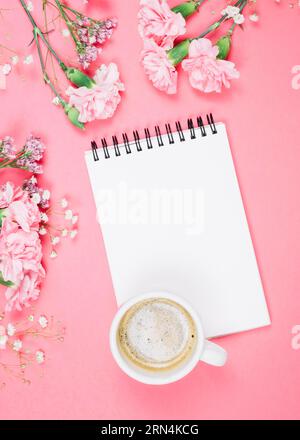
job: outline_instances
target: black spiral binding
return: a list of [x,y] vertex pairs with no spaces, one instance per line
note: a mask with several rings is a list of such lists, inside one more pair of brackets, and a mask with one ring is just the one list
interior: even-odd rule
[[[132,154],[132,145],[135,145],[137,152],[142,152],[143,150],[139,133],[136,129],[133,133],[134,143],[130,143],[127,133],[124,132],[122,136],[126,154]],[[121,154],[120,145],[117,136],[112,136],[112,142],[114,149],[115,156],[120,158]],[[174,135],[171,126],[168,122],[165,126],[168,139],[169,145],[173,145],[175,142]],[[162,147],[165,145],[161,131],[159,126],[155,126],[155,132],[158,147]],[[149,128],[145,128],[145,138],[147,146],[149,150],[154,148],[153,141]],[[206,137],[207,135],[206,129],[202,117],[197,117],[197,125],[200,130],[201,137]],[[111,158],[107,141],[105,138],[101,140],[102,148],[105,160]],[[213,135],[217,134],[217,130],[212,113],[207,116],[207,121]],[[193,140],[197,138],[196,129],[192,119],[188,119],[188,129],[190,132],[190,136]],[[180,122],[176,121],[176,128],[180,142],[184,142],[186,139]],[[99,161],[99,155],[98,151],[99,149],[97,143],[93,140],[91,144],[94,161]]]

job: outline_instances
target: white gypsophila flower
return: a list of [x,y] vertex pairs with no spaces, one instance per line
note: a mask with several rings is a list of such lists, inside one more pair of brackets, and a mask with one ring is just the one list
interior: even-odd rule
[[54,250],[52,250],[50,254],[50,258],[53,259],[57,258],[57,252]]
[[72,223],[73,225],[77,224],[78,220],[78,216],[76,215],[75,214],[72,218]]
[[63,229],[61,233],[62,237],[67,237],[68,233],[68,230],[67,229]]
[[61,199],[60,204],[63,209],[67,208],[68,206],[68,202],[66,198],[62,198],[64,199]]
[[23,61],[24,64],[29,65],[33,63],[33,56],[31,55],[29,55],[25,57]]
[[28,317],[28,321],[33,322],[34,320],[34,315],[29,315]]
[[8,323],[7,328],[7,333],[9,337],[14,336],[14,335],[16,331],[16,329],[14,325],[10,323]]
[[41,201],[41,197],[39,193],[34,193],[31,197],[32,200],[35,204],[39,204]]
[[39,230],[39,234],[42,236],[45,236],[47,233],[47,229],[43,226],[41,226]]
[[259,17],[257,13],[253,13],[253,14],[249,16],[250,21],[254,22],[258,22],[259,21]]
[[6,335],[0,335],[0,349],[5,349],[6,347],[6,345],[8,338]]
[[79,231],[75,229],[71,231],[70,232],[70,238],[73,239],[77,236],[78,232]]
[[53,98],[52,103],[57,106],[60,104],[60,100],[57,96]]
[[235,15],[239,14],[240,10],[239,8],[235,6],[230,6],[230,5],[226,7],[221,13],[223,16],[227,15],[229,19],[230,18],[234,18]]
[[57,236],[53,237],[52,236],[51,242],[53,246],[54,244],[54,246],[58,244],[59,244],[60,240],[61,239]]
[[28,1],[26,7],[29,12],[32,12],[34,9],[33,3],[30,1]]
[[45,354],[42,350],[38,350],[35,355],[37,363],[40,364],[44,363],[45,359]]
[[42,199],[48,201],[50,199],[51,195],[50,191],[48,190],[44,190],[42,195]]
[[40,217],[41,215],[41,221],[45,223],[47,223],[49,220],[48,215],[45,213],[41,213]]
[[13,344],[13,350],[19,352],[21,350],[22,346],[23,345],[21,340],[18,339],[14,341]]
[[8,75],[11,71],[12,69],[11,65],[7,63],[8,64],[4,64],[2,67],[2,72],[4,75]]
[[40,316],[38,321],[42,329],[43,329],[47,328],[48,324],[48,320],[46,316],[42,315]]
[[11,57],[11,61],[13,65],[17,65],[19,61],[19,56],[17,55],[15,55]]
[[65,219],[68,220],[72,220],[73,216],[73,214],[72,210],[66,210],[65,213]]
[[62,35],[67,38],[68,37],[70,36],[70,32],[69,29],[65,28],[62,30]]
[[245,19],[243,15],[242,14],[238,14],[234,16],[233,19],[236,24],[240,25],[244,23]]

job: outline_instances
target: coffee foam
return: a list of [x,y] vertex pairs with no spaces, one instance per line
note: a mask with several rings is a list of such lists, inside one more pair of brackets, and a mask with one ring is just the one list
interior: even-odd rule
[[128,360],[141,367],[152,370],[155,369],[171,369],[176,367],[187,359],[191,354],[196,342],[196,331],[194,321],[188,312],[181,306],[173,301],[165,299],[156,298],[143,301],[135,305],[127,311],[122,320],[119,327],[119,347]]

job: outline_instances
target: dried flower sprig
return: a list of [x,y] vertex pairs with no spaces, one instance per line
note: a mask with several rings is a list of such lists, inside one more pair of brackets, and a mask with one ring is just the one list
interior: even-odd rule
[[[70,122],[77,127],[83,129],[85,128],[85,123],[97,119],[106,119],[112,117],[120,101],[120,97],[119,92],[124,90],[124,86],[119,80],[119,73],[116,65],[112,63],[109,67],[102,65],[97,71],[93,79],[75,67],[66,65],[51,45],[48,38],[37,24],[32,15],[24,0],[20,0],[21,5],[25,11],[33,27],[33,39],[36,44],[45,83],[49,85],[55,96],[55,103],[63,108]],[[56,0],[55,3],[62,17],[66,22],[75,43],[77,51],[81,62],[86,67],[92,60],[95,47],[104,37],[104,33],[108,38],[116,24],[113,20],[105,22],[99,22],[86,17],[84,22],[80,14],[75,20],[70,20],[67,11],[72,12],[76,12],[62,3]],[[65,94],[70,97],[69,102],[62,94],[50,77],[47,71],[43,55],[41,43],[45,46],[64,73],[66,77],[76,88],[69,87]],[[83,28],[87,33],[88,37],[86,42],[83,42]]]
[[[0,186],[0,285],[5,286],[6,311],[16,310],[20,311],[25,307],[29,307],[33,301],[38,299],[42,283],[46,273],[42,263],[43,249],[41,238],[45,236],[49,239],[51,248],[50,257],[54,259],[57,255],[57,247],[63,238],[74,239],[78,233],[77,225],[79,216],[70,209],[68,200],[64,198],[56,205],[51,202],[51,194],[49,190],[40,187],[34,174],[30,179],[26,180],[21,188],[10,182]],[[17,167],[35,172],[42,172],[42,168],[36,163],[42,158],[45,148],[40,139],[30,136],[27,140],[21,153],[17,153],[11,137],[7,136],[1,144],[1,153],[4,158],[8,158],[6,165]]]
[[0,141],[0,169],[7,168],[16,168],[25,170],[35,174],[41,174],[43,171],[42,166],[38,163],[42,160],[45,149],[44,145],[39,138],[35,137],[32,134],[26,141],[22,149],[18,151],[13,138],[9,136],[4,137],[4,139]]
[[51,195],[49,190],[46,190],[39,187],[36,179],[33,175],[30,179],[25,181],[23,185],[23,190],[27,191],[32,199],[38,206],[40,210],[41,220],[39,230],[39,234],[44,237],[48,237],[51,246],[50,257],[53,259],[57,257],[58,253],[57,249],[62,240],[68,238],[74,240],[78,233],[78,229],[77,227],[79,219],[79,215],[70,208],[69,201],[65,198],[61,199],[58,203],[54,204],[51,203]]
[[94,60],[95,61],[102,50],[101,47],[105,42],[111,38],[114,30],[117,26],[118,22],[117,18],[111,18],[104,20],[96,20],[81,13],[70,7],[59,0],[55,0],[56,5],[62,17],[66,24],[75,44],[76,50],[78,54],[78,61],[86,70]]
[[[42,366],[45,364],[47,357],[46,351],[42,348],[36,346],[36,340],[42,339],[49,340],[55,340],[63,343],[66,330],[61,321],[56,321],[52,315],[49,319],[45,314],[38,315],[33,310],[27,316],[19,321],[15,321],[9,316],[4,313],[0,315],[0,351],[1,355],[0,362],[0,368],[7,374],[22,381],[25,384],[31,384],[31,380],[28,377],[28,368],[34,365]],[[1,387],[6,386],[3,380]]]

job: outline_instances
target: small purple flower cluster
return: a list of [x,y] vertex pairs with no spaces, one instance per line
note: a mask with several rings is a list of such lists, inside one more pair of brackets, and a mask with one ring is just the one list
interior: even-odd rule
[[30,196],[36,203],[41,209],[48,209],[50,205],[50,192],[39,187],[37,183],[37,179],[33,176],[29,179],[24,181],[22,188],[24,191],[28,192]]
[[8,159],[11,160],[15,158],[17,153],[16,147],[15,147],[13,138],[9,136],[7,136],[1,141],[0,146],[0,157],[4,159]]
[[21,150],[18,150],[15,145],[12,137],[6,136],[0,143],[0,168],[19,168],[24,169],[32,173],[37,174],[41,174],[43,171],[42,166],[38,163],[42,160],[45,149],[44,145],[39,138],[35,137],[31,135],[26,141],[25,144]]
[[79,18],[74,22],[74,26],[76,30],[79,40],[78,50],[79,58],[79,62],[83,67],[84,69],[88,68],[91,62],[95,61],[102,50],[98,46],[104,44],[106,40],[110,39],[112,35],[114,30],[117,26],[118,22],[116,18],[112,18],[101,22],[92,20],[86,17],[82,17],[84,18]]
[[37,163],[42,159],[45,148],[44,144],[42,143],[40,139],[35,137],[32,134],[26,141],[23,150],[22,154],[16,163],[19,168],[23,168],[35,174],[41,174],[43,171],[42,166]]

